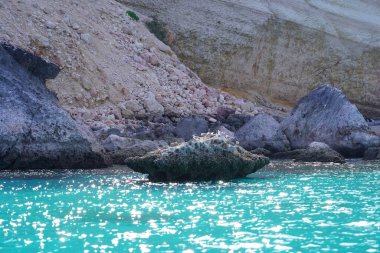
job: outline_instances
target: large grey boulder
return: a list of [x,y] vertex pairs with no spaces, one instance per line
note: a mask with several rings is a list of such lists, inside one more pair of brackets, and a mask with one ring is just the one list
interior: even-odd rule
[[69,114],[60,108],[54,95],[44,85],[45,79],[53,78],[59,73],[59,68],[53,64],[48,63],[26,51],[4,44],[0,44],[0,169],[29,169],[40,168],[49,169],[72,168],[93,168],[105,166],[104,158],[96,151],[101,151],[99,147],[95,145],[90,133],[82,126],[76,123]]
[[143,102],[144,103],[144,107],[147,112],[150,116],[162,116],[164,113],[164,107],[156,100],[155,96],[152,92],[148,92]]
[[380,145],[380,137],[371,132],[366,121],[355,105],[352,104],[340,90],[329,85],[323,85],[301,99],[288,117],[281,122],[281,126],[289,141],[293,149],[298,149],[307,148],[310,143],[315,141],[325,143],[335,150],[347,157],[361,157],[368,147]]
[[253,150],[257,148],[263,148],[268,150],[272,152],[283,152],[289,150],[290,146],[289,142],[283,132],[282,132],[280,124],[271,116],[266,114],[258,114],[252,119],[247,123],[240,128],[235,134],[235,138],[239,141],[239,145],[248,150]]
[[231,140],[221,135],[209,134],[200,137],[196,137],[192,140],[174,147],[163,148],[149,153],[144,156],[131,158],[126,159],[126,164],[135,171],[149,175],[149,179],[153,181],[190,181],[213,180],[226,180],[243,177],[256,171],[269,163],[269,159],[263,156],[255,155],[245,150],[239,146],[231,142]]

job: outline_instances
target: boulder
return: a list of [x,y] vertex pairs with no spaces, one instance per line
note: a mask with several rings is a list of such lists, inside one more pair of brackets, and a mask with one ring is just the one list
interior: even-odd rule
[[310,143],[316,141],[325,143],[338,152],[347,157],[361,157],[367,148],[380,145],[380,137],[371,132],[366,121],[355,105],[352,104],[340,90],[329,85],[323,85],[301,99],[288,117],[281,122],[281,126],[289,141],[293,149],[300,149],[307,148]]
[[380,160],[380,147],[370,147],[372,148],[367,149],[364,154],[363,159],[366,160]]
[[203,133],[207,133],[208,131],[208,122],[204,117],[198,116],[192,116],[182,119],[177,125],[175,131],[176,136],[180,138],[182,138],[186,141],[191,140],[194,134],[195,135],[199,135]]
[[141,173],[148,174],[149,179],[153,181],[191,181],[214,180],[227,180],[244,177],[249,174],[253,173],[264,166],[269,163],[269,159],[263,156],[255,155],[245,150],[241,147],[233,143],[230,139],[220,135],[214,134],[207,134],[200,137],[196,137],[192,140],[173,147],[163,148],[149,153],[144,156],[126,159],[126,164],[132,169]]
[[272,152],[283,152],[289,150],[290,147],[289,142],[286,137],[282,131],[280,124],[271,116],[266,114],[258,114],[240,128],[235,134],[236,139],[242,147],[248,150],[252,150],[258,148],[264,148]]
[[45,79],[55,78],[60,69],[55,65],[46,62],[40,58],[26,51],[7,44],[0,44],[0,169],[39,169],[90,168],[104,167],[106,164],[100,152],[101,148],[97,146],[91,133],[83,126],[74,121],[69,114],[59,107],[56,97],[46,87],[44,83]]
[[341,163],[345,163],[345,160],[343,156],[334,150],[330,148],[327,144],[318,142],[312,142],[307,149],[298,149],[290,151],[277,153],[272,155],[271,158],[276,159],[295,159],[295,161],[308,162],[326,162]]
[[152,92],[148,92],[146,95],[146,97],[144,99],[144,107],[148,114],[148,115],[153,116],[160,116],[164,114],[164,107],[156,100],[155,96]]

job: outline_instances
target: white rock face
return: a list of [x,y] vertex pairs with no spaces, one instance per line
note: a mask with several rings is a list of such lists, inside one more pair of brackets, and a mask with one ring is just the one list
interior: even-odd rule
[[179,57],[207,83],[228,88],[235,94],[255,100],[258,93],[279,104],[291,106],[301,97],[322,83],[331,83],[345,92],[351,101],[355,103],[366,116],[380,118],[380,1],[376,0],[246,0],[179,0],[175,1],[155,0],[121,0],[128,6],[132,6],[147,15],[156,16],[168,26],[172,33],[172,47]]

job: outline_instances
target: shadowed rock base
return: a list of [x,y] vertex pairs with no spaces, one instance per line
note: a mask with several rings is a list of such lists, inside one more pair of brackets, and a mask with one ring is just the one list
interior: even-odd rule
[[365,151],[363,159],[366,160],[380,160],[380,147],[373,147],[371,148],[370,148]]
[[295,161],[306,162],[326,162],[341,163],[345,163],[345,160],[343,156],[329,147],[329,146],[323,143],[315,142],[312,142],[307,149],[298,149],[290,151],[277,153],[270,156],[273,159],[295,159]]

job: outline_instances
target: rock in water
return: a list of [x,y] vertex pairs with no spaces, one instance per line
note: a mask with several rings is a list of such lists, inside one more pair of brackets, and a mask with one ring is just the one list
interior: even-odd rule
[[330,148],[327,144],[318,142],[312,142],[307,149],[298,149],[286,152],[282,152],[271,155],[271,158],[278,159],[295,159],[295,161],[308,162],[326,162],[341,163],[345,163],[345,160],[343,156],[334,150]]
[[230,139],[220,135],[211,134],[207,134],[200,137],[194,137],[194,139],[174,147],[163,148],[149,153],[142,157],[126,158],[126,164],[135,171],[149,175],[149,179],[153,181],[190,181],[213,180],[227,180],[237,178],[241,178],[256,171],[269,163],[269,159],[263,156],[255,155],[232,143]]
[[271,116],[266,114],[258,114],[252,119],[240,128],[235,134],[235,138],[239,141],[239,145],[248,150],[252,150],[258,148],[264,148],[272,152],[283,152],[289,150],[290,147],[289,142],[283,132],[282,132],[280,124]]
[[57,100],[44,84],[45,79],[55,78],[59,71],[58,66],[48,63],[24,50],[15,48],[9,45],[0,44],[0,169],[28,169],[41,168],[48,169],[71,168],[93,168],[105,166],[104,158],[98,153],[93,151],[88,132],[83,129],[63,110],[58,105]]
[[338,152],[347,157],[361,157],[368,147],[380,145],[380,137],[370,132],[367,122],[358,110],[355,105],[351,104],[346,97],[340,90],[329,85],[323,85],[301,99],[288,117],[281,122],[281,126],[289,141],[293,149],[298,149],[307,148],[310,143],[315,141],[325,143]]

